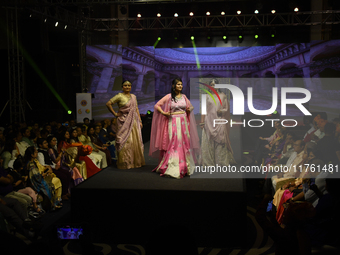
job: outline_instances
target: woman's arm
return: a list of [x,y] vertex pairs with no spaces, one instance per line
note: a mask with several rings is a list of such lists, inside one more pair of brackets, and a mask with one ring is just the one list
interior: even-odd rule
[[112,105],[114,105],[117,101],[118,103],[118,93],[117,95],[110,99],[106,104],[107,107],[110,112],[116,117],[120,116],[119,115],[119,114],[114,111]]
[[154,108],[156,110],[160,113],[165,116],[170,116],[170,112],[164,112],[161,107],[162,106],[167,102],[169,95],[164,96],[161,100],[160,100],[157,102]]

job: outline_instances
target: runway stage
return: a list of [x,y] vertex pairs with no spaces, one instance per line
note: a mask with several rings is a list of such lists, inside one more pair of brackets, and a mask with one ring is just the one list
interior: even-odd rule
[[[84,231],[92,233],[95,239],[108,240],[118,243],[146,244],[157,227],[173,223],[185,226],[190,229],[193,234],[197,244],[203,247],[243,247],[246,242],[247,217],[245,181],[240,179],[199,179],[187,177],[179,180],[160,176],[150,171],[156,166],[145,166],[139,169],[122,170],[111,167],[105,169],[82,183],[72,190],[71,209],[72,223],[84,225]],[[171,242],[184,242],[188,238],[179,233],[170,240],[164,240]]]

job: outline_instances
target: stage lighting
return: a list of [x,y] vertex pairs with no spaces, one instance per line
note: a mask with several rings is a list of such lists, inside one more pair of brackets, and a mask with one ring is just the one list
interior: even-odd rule
[[157,17],[161,17],[161,14],[159,13],[157,13]]
[[73,113],[72,112],[71,110],[68,110],[68,113],[69,115]]
[[239,11],[238,9],[237,14],[240,15],[241,13],[240,9]]
[[137,16],[139,18],[141,18],[142,17],[140,13],[138,13]]
[[221,13],[222,16],[226,14],[225,13],[223,10]]
[[227,43],[228,41],[228,33],[226,29],[225,29],[223,33],[223,36],[222,36],[224,43]]
[[271,13],[274,14],[276,13],[276,10],[272,9],[274,10],[271,10]]
[[56,22],[55,25],[56,28],[58,26],[58,22]]
[[157,40],[160,41],[161,39],[161,37],[158,37]]
[[257,34],[255,34],[254,38],[257,40],[259,37],[259,35]]
[[210,14],[209,10],[207,13],[206,11],[206,15],[209,16]]
[[270,36],[271,34],[271,38],[275,38],[276,34],[276,31],[274,27],[272,30],[271,28]]
[[67,29],[67,25],[66,26],[65,24],[64,29]]
[[29,16],[31,19],[32,15],[32,14],[30,14]]
[[45,24],[47,21],[46,17],[44,20]]
[[238,40],[239,43],[242,43],[243,39],[243,35],[242,31],[239,31]]
[[190,11],[189,16],[193,16],[194,14],[195,13],[191,12]]
[[178,17],[178,13],[176,13],[175,12],[174,17]]
[[255,10],[254,12],[255,14],[259,14],[259,10]]
[[294,12],[298,12],[299,10],[299,8],[297,6],[295,9],[294,7]]
[[190,37],[192,41],[194,40],[194,36],[192,36]]

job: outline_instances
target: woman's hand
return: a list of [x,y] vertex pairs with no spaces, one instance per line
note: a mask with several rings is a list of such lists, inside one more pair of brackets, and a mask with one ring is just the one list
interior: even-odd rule
[[170,112],[164,112],[164,110],[161,114],[168,117],[170,116]]
[[141,122],[140,123],[140,127],[143,128],[143,126]]
[[199,124],[202,130],[203,128],[204,130],[205,125],[204,121],[203,123],[201,123]]
[[123,113],[119,112],[115,114],[115,117],[119,117],[123,115],[121,114]]

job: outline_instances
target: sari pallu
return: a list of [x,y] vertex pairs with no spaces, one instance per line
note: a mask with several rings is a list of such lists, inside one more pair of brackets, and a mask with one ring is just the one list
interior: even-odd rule
[[44,178],[37,165],[35,161],[31,162],[30,160],[27,165],[27,169],[29,172],[29,178],[32,186],[34,190],[38,193],[42,193],[49,199],[52,206],[56,204],[57,200],[57,196],[55,190],[55,188],[52,182],[52,178]]
[[116,141],[115,145],[118,156],[117,165],[118,169],[123,169],[138,168],[145,165],[144,152],[144,148],[141,131],[139,114],[137,104],[136,96],[130,93],[131,97],[125,104],[121,104],[127,99],[120,93],[110,100],[113,102],[118,102],[119,112],[121,116],[117,117],[116,136]]
[[[226,119],[230,124],[230,109],[227,97],[224,93],[220,92],[218,94],[221,99],[222,105],[218,103],[216,106],[214,102],[209,96],[207,99],[207,113],[204,119],[204,127],[202,131],[202,141],[201,145],[202,151],[202,160],[203,166],[212,166],[217,164],[220,165],[227,166],[231,164],[237,164],[233,156],[233,152],[230,141],[229,136],[230,129],[230,125],[214,125],[214,119]],[[218,99],[216,95],[212,95],[217,103]]]

